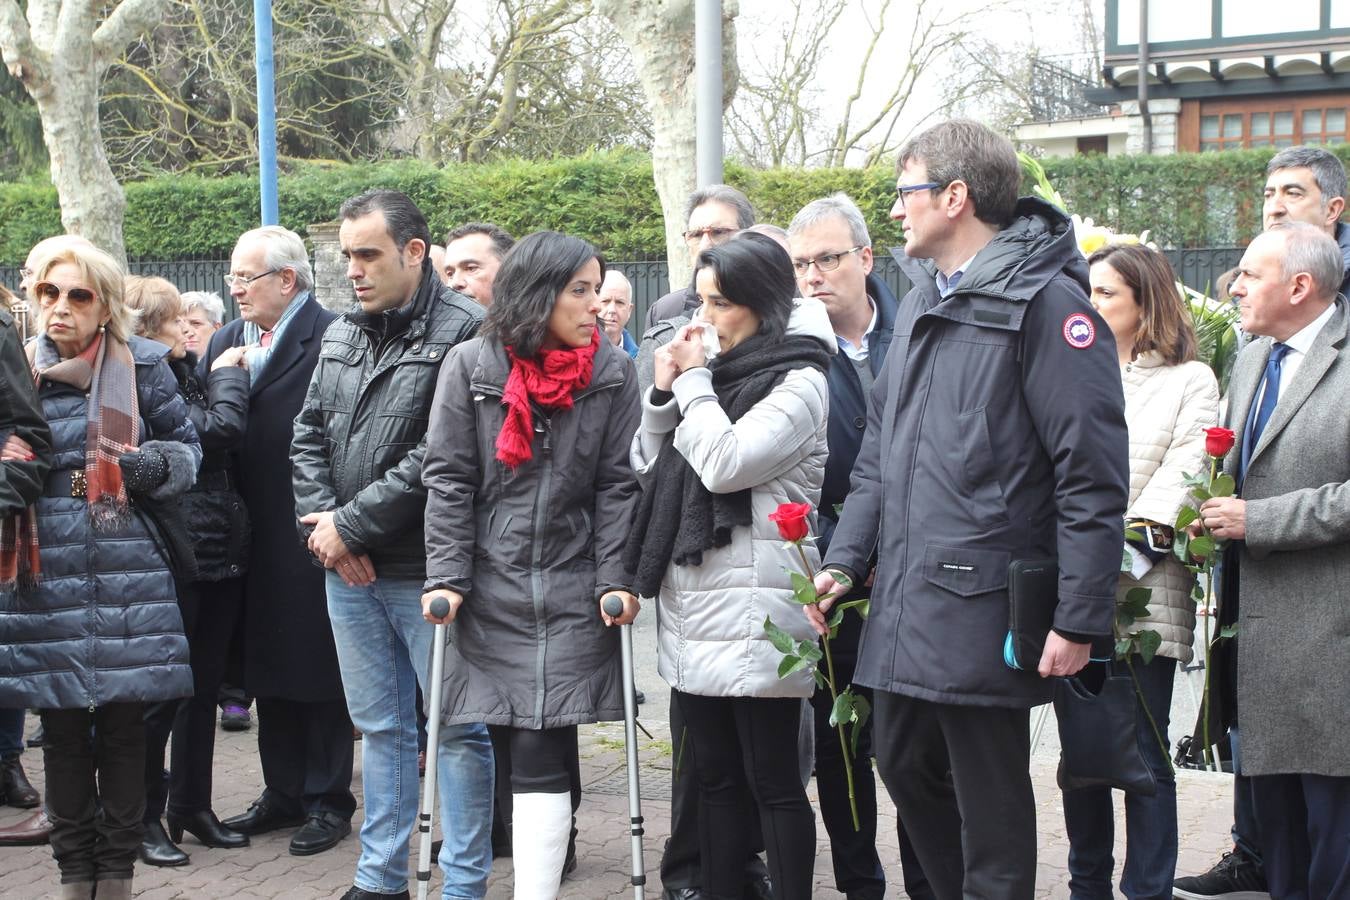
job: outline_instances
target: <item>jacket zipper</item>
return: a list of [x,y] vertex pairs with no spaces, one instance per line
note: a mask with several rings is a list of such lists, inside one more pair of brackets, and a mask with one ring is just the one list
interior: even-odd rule
[[534,504],[532,531],[531,586],[536,632],[536,662],[535,669],[536,687],[534,716],[538,719],[540,727],[544,727],[544,703],[545,699],[544,664],[548,641],[545,617],[541,563],[545,509],[550,492],[553,463],[551,443],[551,423],[549,419],[543,418],[541,455],[542,473]]

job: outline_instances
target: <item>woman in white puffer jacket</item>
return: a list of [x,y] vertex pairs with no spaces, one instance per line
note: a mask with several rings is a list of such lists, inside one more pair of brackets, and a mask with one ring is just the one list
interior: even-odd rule
[[[1137,629],[1156,631],[1163,640],[1157,654],[1146,666],[1137,656],[1131,660],[1143,700],[1165,741],[1177,664],[1191,660],[1196,604],[1190,593],[1195,579],[1171,553],[1172,525],[1188,494],[1183,476],[1207,471],[1204,430],[1217,423],[1219,395],[1216,379],[1209,367],[1195,360],[1196,338],[1172,269],[1162,253],[1140,245],[1108,245],[1089,257],[1092,302],[1113,332],[1119,353],[1129,435],[1130,480],[1125,551],[1132,561],[1132,571],[1121,575],[1118,600],[1137,587],[1150,589],[1149,615],[1136,624]],[[1141,749],[1157,779],[1157,793],[1150,798],[1126,791],[1127,854],[1120,887],[1127,898],[1171,898],[1177,851],[1176,785],[1166,755],[1141,707],[1136,728]],[[1065,791],[1064,804],[1069,844],[1070,891],[1075,898],[1112,897],[1113,806],[1109,787]],[[1090,666],[1079,678],[1103,675],[1103,666]]]
[[[719,353],[709,362],[697,323],[684,327],[655,358],[655,383],[644,398],[642,423],[631,450],[634,468],[648,480],[625,560],[637,573],[636,592],[658,598],[658,667],[684,717],[699,784],[702,896],[739,898],[750,840],[745,828],[751,802],[758,806],[775,898],[810,898],[815,851],[815,822],[798,770],[797,738],[802,702],[814,689],[809,671],[778,679],[780,657],[763,632],[766,616],[799,639],[814,636],[793,599],[789,571],[800,569],[800,560],[767,517],[783,502],[818,502],[826,454],[828,388],[824,372],[837,345],[822,303],[798,299],[790,258],[778,243],[758,234],[745,234],[700,254],[695,268],[701,320],[715,328]],[[808,546],[808,559],[818,566],[816,550]]]

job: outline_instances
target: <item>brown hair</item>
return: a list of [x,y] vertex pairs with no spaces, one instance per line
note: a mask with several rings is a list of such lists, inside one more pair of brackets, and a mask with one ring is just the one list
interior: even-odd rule
[[172,283],[160,277],[131,275],[125,278],[125,305],[138,313],[136,333],[144,337],[154,338],[161,333],[166,322],[182,315],[183,306],[180,294]]
[[1147,351],[1157,351],[1168,365],[1178,365],[1195,359],[1197,343],[1189,312],[1186,307],[1173,270],[1164,254],[1140,244],[1109,244],[1094,252],[1088,259],[1088,264],[1107,263],[1133,292],[1135,302],[1140,308],[1140,321],[1134,340],[1133,353],[1135,357]]

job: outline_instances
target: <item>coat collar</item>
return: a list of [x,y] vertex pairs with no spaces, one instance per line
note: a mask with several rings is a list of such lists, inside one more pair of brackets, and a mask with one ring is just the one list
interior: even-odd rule
[[253,381],[250,388],[250,396],[256,396],[261,390],[279,379],[304,359],[306,346],[315,336],[315,324],[320,314],[321,308],[310,291],[307,294],[273,350],[267,365],[259,378]]
[[[1345,300],[1337,300],[1335,313],[1319,333],[1312,346],[1301,362],[1291,382],[1286,385],[1282,384],[1279,399],[1256,446],[1252,450],[1248,466],[1257,459],[1289,423],[1309,397],[1343,350],[1350,333],[1350,318]],[[1244,368],[1241,379],[1230,385],[1231,422],[1240,425],[1235,430],[1241,432],[1245,429],[1251,406],[1261,382],[1273,342],[1270,338],[1262,338],[1250,344],[1246,352],[1252,355],[1252,362]],[[1236,470],[1242,442],[1240,432],[1237,443],[1230,454],[1226,469]]]

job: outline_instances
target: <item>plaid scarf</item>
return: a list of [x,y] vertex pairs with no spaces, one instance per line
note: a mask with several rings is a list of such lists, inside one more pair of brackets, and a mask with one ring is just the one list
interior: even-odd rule
[[110,531],[126,522],[129,510],[119,459],[121,455],[137,448],[139,413],[134,359],[126,343],[101,331],[90,345],[74,358],[61,359],[53,343],[44,334],[28,345],[28,356],[36,373],[39,388],[44,381],[65,384],[88,393],[85,457],[86,494],[91,521],[97,531]]
[[17,583],[22,589],[34,586],[40,574],[40,559],[35,508],[31,504],[21,512],[5,518],[0,524],[0,587],[11,587]]

